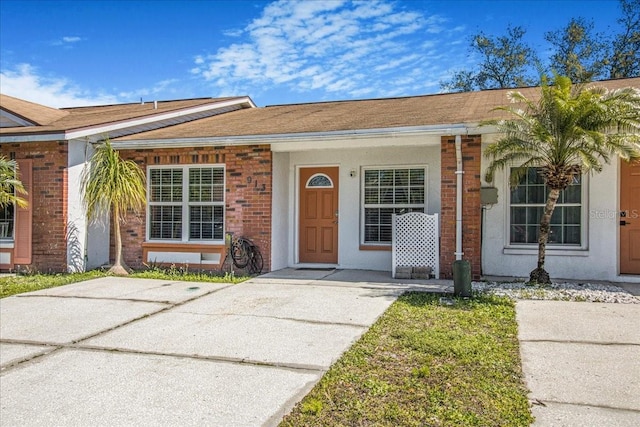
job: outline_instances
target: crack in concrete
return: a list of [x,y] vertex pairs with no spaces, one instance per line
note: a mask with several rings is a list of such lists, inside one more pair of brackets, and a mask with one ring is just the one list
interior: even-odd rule
[[585,403],[575,402],[567,402],[554,400],[542,399],[535,399],[535,401],[545,404],[549,403],[563,405],[568,405],[582,407],[588,407],[608,409],[618,411],[624,411],[629,412],[636,413],[640,414],[640,409],[630,408],[615,406],[596,404]]
[[327,371],[327,367],[320,365],[304,364],[269,362],[245,358],[241,358],[222,356],[212,356],[182,353],[174,353],[138,350],[115,347],[109,347],[89,345],[79,345],[67,345],[63,348],[90,351],[95,351],[139,355],[147,355],[178,358],[183,358],[206,361],[211,361],[225,363],[249,365],[289,370],[298,372],[319,373]]
[[227,313],[201,313],[184,311],[177,314],[188,314],[202,316],[213,316],[224,317],[229,316],[244,317],[261,318],[283,320],[292,321],[300,323],[333,326],[344,326],[356,328],[370,328],[369,324],[348,323],[342,322],[334,322],[306,319],[302,319],[291,317],[275,316],[240,313],[235,313],[231,312]]
[[[1,370],[3,373],[22,364],[41,357],[47,356],[60,350],[78,344],[82,342],[108,333],[143,319],[148,318],[212,294],[228,288],[235,285],[230,283],[229,285],[211,290],[183,301],[169,303],[165,303],[157,301],[147,301],[135,300],[131,301],[123,299],[111,298],[103,298],[76,296],[42,295],[29,295],[28,297],[67,298],[108,300],[115,301],[136,302],[160,304],[164,304],[167,306],[154,311],[129,320],[80,338],[75,339],[66,343],[24,340],[0,339],[0,343],[4,342],[16,344],[40,345],[55,347],[52,351],[17,360],[13,363],[2,366]],[[156,287],[149,289],[156,289]]]
[[433,284],[426,283],[422,284],[418,283],[382,283],[378,284],[373,282],[362,282],[354,283],[352,282],[338,281],[342,284],[335,284],[330,282],[326,283],[322,281],[324,279],[315,279],[308,282],[286,283],[274,281],[278,279],[264,278],[268,280],[258,279],[259,280],[244,282],[247,284],[262,284],[284,286],[295,286],[299,287],[310,286],[318,288],[342,288],[351,289],[384,290],[402,293],[411,291],[450,294],[454,292],[453,285]]
[[625,346],[640,347],[640,343],[632,342],[610,342],[600,341],[578,340],[565,340],[543,339],[520,339],[519,341],[522,343],[547,343],[570,344],[584,344],[591,345],[614,346]]
[[269,362],[245,358],[240,358],[221,356],[213,356],[183,353],[177,353],[137,350],[118,347],[114,347],[74,343],[58,344],[47,344],[26,340],[22,341],[18,340],[2,340],[0,342],[8,344],[28,345],[39,346],[43,347],[42,352],[28,356],[2,367],[2,371],[8,370],[7,369],[58,351],[66,349],[79,350],[97,352],[117,353],[139,355],[147,355],[208,361],[225,363],[249,365],[281,369],[299,372],[318,373],[322,373],[326,371],[327,367],[320,365],[288,363]]

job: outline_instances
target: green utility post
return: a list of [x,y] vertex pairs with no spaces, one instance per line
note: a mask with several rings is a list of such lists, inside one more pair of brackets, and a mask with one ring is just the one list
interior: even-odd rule
[[471,297],[472,293],[471,282],[471,270],[469,261],[465,260],[456,260],[453,264],[453,270],[454,292],[455,296],[466,297]]

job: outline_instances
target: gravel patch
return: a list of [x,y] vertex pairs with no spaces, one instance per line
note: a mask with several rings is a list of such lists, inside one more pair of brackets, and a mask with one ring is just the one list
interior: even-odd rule
[[545,287],[534,285],[528,285],[522,282],[513,282],[509,283],[497,282],[472,282],[472,288],[474,291],[508,297],[514,299],[545,300],[615,303],[636,304],[640,304],[640,299],[618,286],[586,283],[555,283]]

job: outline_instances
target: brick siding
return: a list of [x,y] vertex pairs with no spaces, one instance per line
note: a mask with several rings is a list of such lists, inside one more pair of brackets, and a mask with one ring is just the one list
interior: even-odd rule
[[[472,278],[479,279],[481,274],[481,212],[480,193],[481,135],[476,135],[462,136],[463,178],[463,259],[470,261]],[[442,278],[452,278],[452,266],[455,259],[456,239],[456,163],[455,136],[446,136],[441,138],[441,230],[440,269]]]
[[64,272],[68,269],[66,265],[67,253],[66,235],[67,229],[67,170],[68,146],[66,142],[54,142],[31,142],[7,144],[0,145],[0,154],[8,159],[13,152],[16,160],[33,159],[32,207],[33,213],[32,264],[28,266],[14,266],[18,268],[41,272]]
[[[264,259],[264,271],[270,271],[271,234],[272,156],[268,144],[236,147],[214,147],[167,149],[155,149],[121,150],[121,156],[126,159],[133,159],[146,171],[146,166],[165,165],[226,164],[225,229],[232,232],[237,236],[249,237],[259,248]],[[143,253],[141,245],[146,239],[146,218],[144,212],[136,216],[131,213],[122,227],[123,237],[123,256],[126,263],[133,268],[143,268]],[[110,254],[113,260],[113,247]]]

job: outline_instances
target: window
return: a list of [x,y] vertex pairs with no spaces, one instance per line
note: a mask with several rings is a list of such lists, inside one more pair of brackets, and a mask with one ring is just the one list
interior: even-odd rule
[[[520,178],[518,186],[510,190],[510,244],[537,244],[541,218],[549,191],[540,172],[541,168],[528,168]],[[582,245],[582,176],[576,176],[571,184],[565,190],[561,192],[551,219],[551,225],[548,243],[560,245]],[[518,169],[514,168],[511,171],[512,175]]]
[[[12,203],[8,205],[0,208],[0,239],[9,240],[13,239],[14,235],[15,213],[15,207]],[[7,189],[15,195],[15,191],[12,185]],[[11,153],[9,157],[14,161],[15,153]]]
[[13,239],[14,221],[15,216],[14,215],[15,209],[14,205],[8,205],[4,207],[0,207],[0,239]]
[[149,205],[148,234],[150,240],[202,241],[224,240],[224,168],[220,166],[212,167],[188,166],[165,168],[149,168]]
[[426,168],[421,167],[413,168],[399,168],[365,169],[362,178],[363,194],[362,213],[362,242],[366,244],[390,244],[392,239],[392,214],[398,215],[410,212],[425,212],[425,198]]
[[327,175],[323,174],[316,174],[310,177],[306,185],[307,188],[313,188],[311,187],[322,188],[333,188],[333,184],[331,180]]

